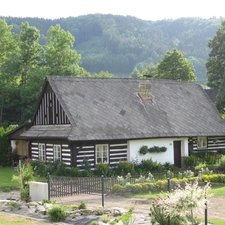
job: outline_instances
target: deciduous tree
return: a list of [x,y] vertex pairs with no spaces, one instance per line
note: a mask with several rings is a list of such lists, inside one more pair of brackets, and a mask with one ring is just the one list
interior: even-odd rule
[[94,73],[92,76],[96,78],[114,78],[115,76],[107,71],[101,71],[98,73]]
[[41,45],[39,44],[40,32],[36,27],[32,26],[31,27],[27,21],[26,23],[22,23],[22,29],[19,36],[20,59],[20,70],[21,82],[22,86],[26,84],[26,80],[28,75],[40,62],[41,56],[41,52],[43,49]]
[[209,54],[209,57],[206,63],[206,67],[207,71],[206,74],[208,78],[208,86],[213,88],[214,87],[218,87],[219,91],[217,96],[216,105],[219,111],[222,112],[225,106],[225,97],[224,99],[225,93],[225,21],[221,21],[221,27],[217,30],[216,34],[213,38],[209,40],[208,45],[208,47],[212,49],[211,50]]
[[80,61],[81,57],[74,49],[72,49],[75,39],[69,31],[65,31],[61,29],[60,25],[55,25],[57,26],[52,26],[48,31],[47,38],[47,42],[45,52],[45,59],[47,70],[48,75],[56,75],[69,76],[67,75],[76,76],[89,76],[90,74],[78,65],[79,61]]
[[194,73],[194,68],[192,64],[185,58],[184,57],[185,53],[179,51],[179,50],[175,48],[171,51],[167,51],[164,56],[164,60],[159,60],[157,66],[155,73],[155,78],[163,79],[182,80],[191,81],[195,81],[196,77]]
[[11,32],[12,26],[8,26],[5,20],[0,20],[0,128],[2,125],[3,109],[5,101],[8,95],[9,90],[12,88],[12,84],[15,80],[15,75],[12,71],[14,61],[16,57],[15,56],[18,49],[17,48],[17,44],[15,39],[12,33]]

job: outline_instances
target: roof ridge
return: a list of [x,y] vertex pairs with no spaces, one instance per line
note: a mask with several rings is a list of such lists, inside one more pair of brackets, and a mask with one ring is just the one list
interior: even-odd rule
[[150,80],[154,82],[158,82],[175,83],[182,83],[193,84],[197,84],[201,86],[201,84],[199,82],[195,81],[180,80],[164,79],[146,78],[138,78],[122,77],[123,78],[119,77],[108,78],[106,77],[86,77],[68,76],[51,75],[47,76],[47,79],[51,79],[52,80],[57,78],[60,79],[69,79],[86,80],[124,80],[135,81],[139,80],[141,81],[146,80]]

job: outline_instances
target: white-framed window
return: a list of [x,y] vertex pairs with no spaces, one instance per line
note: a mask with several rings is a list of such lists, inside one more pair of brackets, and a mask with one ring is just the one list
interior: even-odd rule
[[207,146],[207,137],[205,136],[200,136],[198,137],[197,138],[197,148],[206,148]]
[[39,157],[40,162],[41,161],[45,161],[46,159],[46,155],[45,144],[41,143],[39,143],[38,145]]
[[61,160],[61,145],[53,145],[53,153],[54,161],[59,160]]
[[107,144],[102,144],[104,145],[96,145],[96,162],[97,164],[101,162],[105,163],[105,164],[109,163],[109,159],[108,146]]

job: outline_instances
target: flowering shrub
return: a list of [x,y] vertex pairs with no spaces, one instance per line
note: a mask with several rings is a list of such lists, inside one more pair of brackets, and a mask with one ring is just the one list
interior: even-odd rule
[[168,170],[167,171],[165,175],[164,174],[165,179],[168,178],[173,178],[174,177],[174,173],[172,171]]
[[198,177],[198,180],[202,182],[206,182],[205,181],[213,183],[225,183],[225,174],[205,174],[203,175]]
[[122,176],[117,176],[117,180],[120,185],[125,185],[130,183],[131,174],[129,172],[125,177],[125,178]]
[[208,177],[204,175],[208,175],[213,174],[213,171],[208,169],[207,167],[205,168],[201,168],[199,172],[198,173],[198,180],[202,181],[206,181],[210,182],[211,181],[207,178]]
[[148,175],[147,179],[146,177],[142,175],[141,174],[139,178],[135,179],[135,182],[138,183],[151,182],[155,182],[155,179],[153,175],[149,172]]
[[115,186],[114,184],[111,190],[112,193],[120,193],[120,194],[125,192],[126,190],[126,186],[123,186],[119,184],[115,184]]
[[155,187],[156,187],[158,191],[163,191],[167,190],[167,180],[158,180],[155,185]]
[[178,178],[180,179],[185,178],[189,178],[194,177],[194,172],[191,171],[191,170],[187,170],[182,173],[180,171],[178,174]]
[[204,209],[205,203],[205,198],[207,195],[209,187],[209,183],[204,187],[199,187],[197,182],[192,184],[188,184],[183,188],[180,187],[175,190],[175,192],[169,193],[167,197],[165,198],[162,197],[152,202],[152,206],[150,208],[150,215],[152,224],[168,224],[172,225],[181,224],[185,225],[186,224],[199,224],[198,219],[194,215],[195,212],[199,211],[200,208]]

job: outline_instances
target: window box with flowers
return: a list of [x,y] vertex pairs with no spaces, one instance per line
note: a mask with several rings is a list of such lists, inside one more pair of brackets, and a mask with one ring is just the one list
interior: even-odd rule
[[166,152],[167,150],[167,149],[164,145],[163,147],[155,146],[148,148],[148,147],[144,145],[140,147],[139,152],[141,155],[144,155],[148,153],[155,153]]

